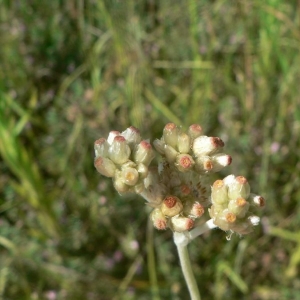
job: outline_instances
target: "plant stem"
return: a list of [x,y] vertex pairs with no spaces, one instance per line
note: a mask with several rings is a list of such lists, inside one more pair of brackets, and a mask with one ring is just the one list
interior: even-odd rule
[[149,217],[147,227],[147,238],[146,236],[147,242],[147,246],[146,244],[147,252],[147,261],[148,271],[150,279],[151,291],[153,300],[160,300],[158,284],[157,279],[156,270],[155,257],[153,245],[154,244],[153,237],[153,231],[154,227]]
[[190,294],[191,300],[199,300],[201,299],[200,294],[192,269],[189,254],[188,252],[187,245],[183,245],[177,244],[175,243],[177,247],[178,252],[182,271],[188,288]]
[[178,232],[174,232],[173,239],[175,244],[176,244],[179,256],[181,266],[184,277],[187,284],[190,295],[192,300],[201,300],[200,294],[192,269],[189,255],[187,247],[191,240],[216,227],[218,227],[214,224],[212,218],[205,223],[196,227],[190,231],[180,233]]

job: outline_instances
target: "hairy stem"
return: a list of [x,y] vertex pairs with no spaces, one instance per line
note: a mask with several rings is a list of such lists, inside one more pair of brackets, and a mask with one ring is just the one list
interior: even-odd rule
[[188,251],[187,246],[190,242],[190,241],[206,232],[211,229],[218,227],[214,224],[212,218],[205,223],[196,227],[190,231],[186,231],[181,233],[175,232],[173,236],[174,242],[176,244],[179,256],[181,266],[184,277],[192,300],[199,300],[201,299],[197,284],[192,269]]
[[187,247],[187,245],[176,245],[177,247],[178,252],[182,271],[189,291],[191,300],[199,300],[201,299],[199,290],[195,279],[191,265],[190,259]]

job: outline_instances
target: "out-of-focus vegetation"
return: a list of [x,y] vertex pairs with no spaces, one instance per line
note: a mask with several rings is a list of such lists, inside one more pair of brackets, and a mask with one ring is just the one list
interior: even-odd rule
[[148,212],[143,200],[133,196],[121,197],[113,190],[111,182],[97,173],[93,165],[93,141],[114,129],[121,131],[131,125],[138,127],[146,139],[159,137],[163,126],[170,121],[185,127],[193,123],[200,123],[208,135],[219,136],[226,142],[226,152],[233,156],[233,164],[217,177],[232,173],[247,176],[254,191],[267,198],[267,206],[263,213],[262,225],[251,235],[241,238],[235,235],[227,242],[225,232],[216,229],[190,244],[191,257],[203,299],[297,299],[300,286],[299,271],[300,257],[300,150],[300,5],[299,1],[267,0],[164,1],[146,0],[111,1],[91,0],[14,1],[2,0],[0,4],[0,211],[0,292],[2,299],[189,299],[170,232],[147,231]]

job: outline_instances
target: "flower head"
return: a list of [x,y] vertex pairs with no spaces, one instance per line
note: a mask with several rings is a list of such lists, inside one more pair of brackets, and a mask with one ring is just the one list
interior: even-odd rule
[[[164,127],[162,137],[153,141],[154,149],[148,140],[143,140],[139,130],[132,126],[121,133],[117,131],[111,131],[107,138],[99,138],[94,142],[95,156],[94,165],[99,173],[107,177],[111,177],[115,188],[120,194],[127,193],[136,193],[143,197],[152,208],[151,219],[155,228],[160,230],[168,228],[176,232],[181,232],[190,230],[195,226],[197,219],[204,216],[206,208],[210,206],[208,210],[214,224],[223,230],[236,232],[240,234],[245,234],[251,232],[253,227],[259,223],[259,217],[251,213],[253,209],[266,206],[264,198],[250,192],[250,187],[246,177],[230,175],[221,180],[216,180],[211,188],[210,174],[218,172],[232,163],[232,159],[230,155],[223,153],[224,143],[219,137],[211,137],[204,135],[201,126],[197,124],[193,124],[185,131],[173,123],[169,123]],[[152,164],[156,151],[163,158],[156,165]]]

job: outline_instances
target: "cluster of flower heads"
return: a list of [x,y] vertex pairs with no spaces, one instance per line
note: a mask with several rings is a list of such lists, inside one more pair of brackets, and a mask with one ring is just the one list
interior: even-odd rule
[[253,216],[250,212],[251,205],[260,207],[264,205],[264,201],[262,197],[250,194],[250,188],[245,178],[240,176],[235,178],[232,174],[223,180],[216,181],[211,189],[208,174],[220,171],[232,162],[231,156],[222,152],[224,145],[223,141],[217,137],[210,137],[203,135],[201,126],[197,124],[191,125],[186,132],[173,123],[168,123],[164,128],[162,138],[154,141],[154,147],[163,159],[155,165],[150,165],[155,156],[155,152],[148,140],[142,140],[139,130],[132,126],[121,133],[117,131],[111,131],[107,139],[101,138],[95,141],[95,166],[98,172],[105,176],[112,178],[114,186],[119,193],[133,192],[142,196],[153,209],[151,216],[154,226],[158,229],[170,228],[174,231],[181,232],[192,229],[196,219],[203,215],[206,207],[212,204],[209,213],[215,224],[225,231],[234,231],[240,234],[245,234],[251,231],[252,227],[258,224],[260,218]]

